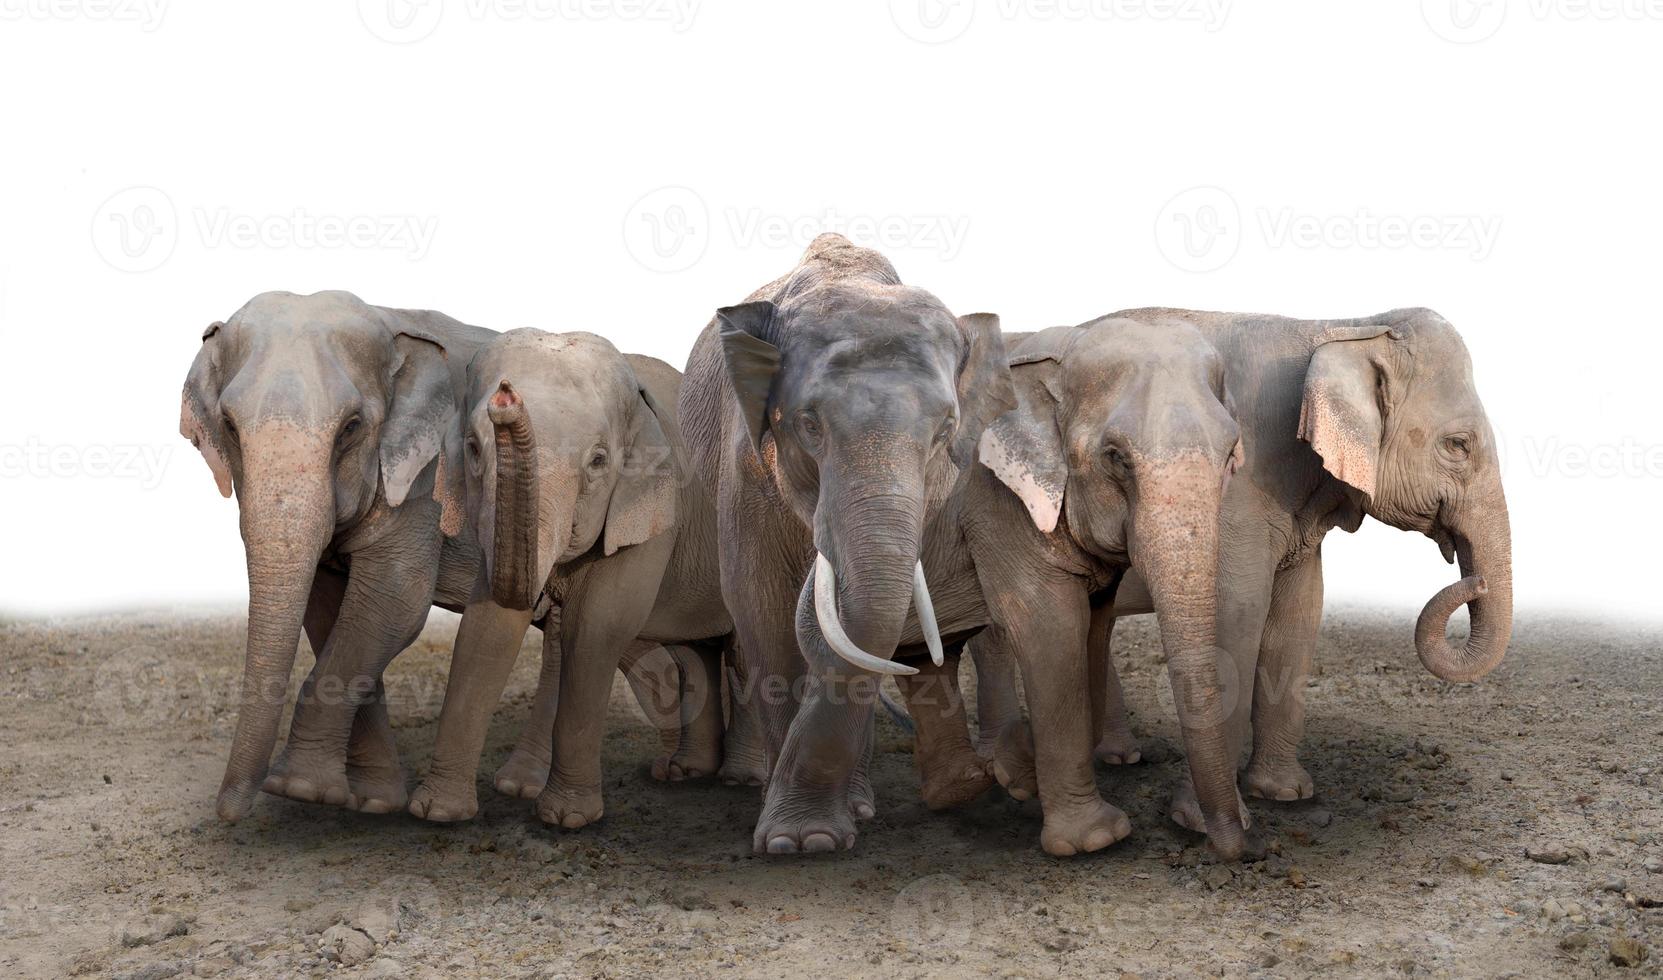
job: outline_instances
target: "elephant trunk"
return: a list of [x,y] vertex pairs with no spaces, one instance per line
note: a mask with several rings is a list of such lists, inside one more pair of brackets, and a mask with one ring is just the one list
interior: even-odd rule
[[1237,859],[1246,846],[1236,787],[1236,760],[1231,756],[1226,729],[1229,712],[1218,675],[1219,649],[1216,643],[1218,530],[1221,489],[1218,469],[1202,459],[1150,465],[1140,483],[1139,498],[1134,508],[1133,563],[1144,573],[1154,604],[1183,735],[1191,777],[1214,850],[1227,859]]
[[[1471,682],[1483,677],[1502,661],[1510,639],[1513,613],[1510,524],[1504,495],[1497,477],[1491,490],[1475,505],[1465,506],[1451,530],[1463,578],[1435,595],[1424,608],[1416,625],[1415,646],[1423,665],[1438,678],[1453,682]],[[1464,643],[1451,643],[1446,632],[1449,620],[1461,605],[1469,605],[1471,621],[1470,635]]]
[[909,607],[917,603],[921,627],[927,637],[938,634],[919,559],[922,543],[924,504],[921,478],[875,493],[840,489],[836,482],[823,488],[815,520],[817,553],[813,586],[815,619],[827,646],[842,659],[866,671],[913,674],[915,669],[890,661],[901,636]]
[[[333,532],[333,493],[328,474],[332,442],[325,435],[274,422],[243,438],[242,479],[238,486],[242,534],[247,556],[249,602],[244,671],[236,731],[215,808],[222,819],[233,823],[248,814],[266,774],[275,743],[317,563]],[[310,474],[303,483],[296,476]]]
[[494,601],[508,609],[532,609],[544,586],[538,574],[538,547],[539,543],[537,450],[530,419],[522,399],[506,379],[492,396],[486,409],[494,428],[495,462],[496,470],[494,519],[489,546],[492,550],[491,587]]

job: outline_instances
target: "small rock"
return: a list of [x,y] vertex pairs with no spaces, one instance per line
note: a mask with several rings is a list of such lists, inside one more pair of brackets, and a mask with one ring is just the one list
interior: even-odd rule
[[714,905],[706,893],[696,889],[692,889],[685,892],[676,898],[675,902],[677,906],[684,911],[692,911],[702,909],[713,909]]
[[1415,792],[1413,788],[1404,784],[1397,784],[1387,787],[1382,793],[1382,799],[1387,802],[1394,803],[1404,803],[1412,801],[1415,797]]
[[168,961],[170,962],[155,963],[144,966],[136,970],[119,975],[119,980],[167,980],[184,972],[185,966],[182,962]]
[[400,977],[406,975],[405,967],[399,960],[383,956],[371,961],[364,972],[364,976],[375,977]]
[[1217,890],[1230,882],[1233,876],[1231,870],[1221,865],[1213,865],[1200,874],[1202,882],[1211,890]]
[[1590,943],[1592,938],[1587,932],[1576,932],[1563,937],[1558,944],[1559,949],[1569,952],[1577,952],[1587,947]]
[[386,942],[395,935],[399,927],[398,903],[394,901],[367,904],[361,908],[349,919],[349,924],[366,935],[378,945]]
[[154,945],[172,937],[187,935],[189,927],[187,923],[177,915],[148,916],[123,927],[120,934],[120,945],[131,948]]
[[1546,919],[1551,922],[1555,922],[1565,917],[1566,911],[1562,904],[1556,900],[1550,899],[1541,907],[1540,913],[1541,917]]
[[1550,844],[1526,848],[1525,853],[1529,859],[1538,863],[1554,865],[1566,864],[1570,859],[1570,852],[1563,846]]
[[1605,892],[1621,894],[1627,890],[1627,883],[1625,879],[1621,878],[1611,878],[1602,883],[1599,888],[1600,892]]
[[1645,960],[1647,953],[1646,948],[1632,938],[1622,935],[1614,935],[1609,942],[1608,955],[1609,961],[1613,964],[1624,967],[1634,967],[1639,965]]
[[1643,863],[1644,870],[1654,874],[1663,873],[1663,859],[1652,857],[1646,859]]
[[1323,828],[1330,826],[1333,820],[1333,814],[1330,810],[1324,809],[1317,809],[1307,812],[1306,817],[1307,821],[1316,827]]
[[365,962],[375,954],[375,943],[365,933],[345,925],[338,924],[325,931],[320,942],[320,949],[327,957],[340,963],[344,966],[353,966]]

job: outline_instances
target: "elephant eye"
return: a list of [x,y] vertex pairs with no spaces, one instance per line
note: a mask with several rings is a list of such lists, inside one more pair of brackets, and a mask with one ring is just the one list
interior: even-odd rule
[[1465,460],[1470,457],[1471,448],[1470,437],[1463,435],[1448,436],[1442,441],[1446,453],[1453,458],[1459,460]]
[[796,419],[798,429],[804,442],[811,451],[817,452],[823,440],[823,434],[818,418],[811,412],[805,411],[798,414]]
[[950,413],[944,420],[935,437],[935,443],[939,445],[947,441],[956,430],[957,426],[957,418]]
[[1131,470],[1131,463],[1130,459],[1123,449],[1117,445],[1109,445],[1104,449],[1103,456],[1106,463],[1116,472],[1123,473]]
[[608,458],[607,451],[603,448],[598,447],[592,450],[587,461],[587,466],[592,470],[600,470],[606,465]]
[[235,441],[238,437],[238,431],[234,422],[230,416],[227,414],[222,416],[222,424],[226,435],[230,440]]
[[350,437],[358,431],[361,425],[361,418],[354,416],[346,421],[341,428],[338,439],[344,440]]

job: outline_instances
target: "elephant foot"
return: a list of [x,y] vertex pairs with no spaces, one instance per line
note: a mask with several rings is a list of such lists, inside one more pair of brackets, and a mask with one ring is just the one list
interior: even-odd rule
[[389,768],[381,765],[365,766],[348,763],[346,774],[350,794],[346,804],[349,808],[363,813],[380,814],[399,812],[405,809],[409,799],[405,774],[396,764]]
[[599,820],[604,812],[602,793],[598,786],[591,788],[575,788],[563,787],[554,782],[549,782],[537,797],[536,812],[541,822],[568,830],[576,830]]
[[471,782],[465,787],[459,784],[454,785],[434,778],[430,775],[411,795],[408,810],[412,815],[428,821],[444,823],[465,821],[474,817],[478,810],[477,795]]
[[1133,734],[1129,730],[1105,733],[1099,741],[1094,750],[1095,759],[1108,765],[1130,765],[1138,762],[1142,759],[1139,743]]
[[1001,732],[993,753],[992,770],[996,779],[1015,800],[1023,801],[1037,797],[1038,793],[1034,746],[1031,729],[1026,722],[1016,721],[1008,724]]
[[927,760],[918,755],[921,780],[921,795],[928,809],[938,811],[966,804],[979,797],[995,783],[991,770],[991,760],[978,755],[966,747],[944,758]]
[[827,852],[853,848],[856,838],[853,804],[844,793],[810,787],[788,787],[771,784],[766,803],[753,834],[754,853],[774,855]]
[[264,782],[262,790],[269,794],[304,802],[346,806],[353,795],[346,773],[344,758],[340,753],[295,747],[291,745],[285,747]]
[[696,747],[685,750],[679,749],[672,755],[658,758],[653,765],[653,778],[662,781],[676,782],[703,778],[717,773],[721,760],[719,748],[715,746],[706,746],[702,752]]
[[537,799],[544,789],[549,777],[550,763],[527,749],[517,746],[494,776],[494,786],[499,793],[512,798]]
[[1069,809],[1060,813],[1047,811],[1040,839],[1044,851],[1052,856],[1065,857],[1101,850],[1129,836],[1131,832],[1131,825],[1126,813],[1100,799],[1095,803]]
[[737,758],[730,754],[725,754],[717,775],[725,785],[760,787],[766,784],[767,772],[760,758]]
[[1279,766],[1260,766],[1251,762],[1242,779],[1248,795],[1256,798],[1280,801],[1294,801],[1308,799],[1314,795],[1314,780],[1296,761]]
[[[1186,777],[1175,785],[1169,807],[1169,817],[1178,825],[1193,832],[1205,835],[1208,831],[1192,782]],[[1251,815],[1238,789],[1237,798],[1239,819],[1244,830],[1252,826]]]

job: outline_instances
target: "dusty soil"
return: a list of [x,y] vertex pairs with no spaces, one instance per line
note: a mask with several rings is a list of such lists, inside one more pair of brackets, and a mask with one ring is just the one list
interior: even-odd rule
[[[881,810],[850,855],[780,861],[748,853],[756,790],[653,783],[645,769],[657,741],[620,682],[614,696],[606,819],[575,834],[544,829],[524,802],[499,798],[488,786],[529,703],[536,651],[529,642],[489,742],[477,820],[435,827],[404,815],[373,817],[264,797],[249,822],[225,827],[210,809],[230,737],[242,638],[237,614],[170,611],[0,624],[0,975],[281,975],[458,976],[1105,975],[1657,975],[1663,955],[1663,660],[1656,630],[1522,618],[1507,663],[1479,686],[1448,686],[1423,673],[1410,651],[1410,616],[1331,610],[1324,628],[1305,755],[1319,792],[1310,803],[1252,805],[1272,852],[1257,864],[1210,865],[1192,836],[1168,824],[1160,809],[1179,760],[1154,638],[1145,622],[1123,623],[1117,640],[1136,726],[1155,762],[1100,772],[1104,794],[1131,814],[1135,835],[1100,855],[1060,861],[1041,854],[1037,803],[1016,804],[995,791],[962,812],[931,814],[919,803],[907,740],[885,719],[874,774]],[[454,618],[436,613],[423,639],[390,670],[393,714],[407,765],[419,772],[430,754]]]

